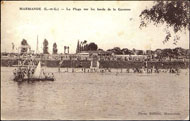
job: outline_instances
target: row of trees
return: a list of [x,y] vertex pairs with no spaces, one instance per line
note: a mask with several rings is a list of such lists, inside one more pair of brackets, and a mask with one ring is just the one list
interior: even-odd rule
[[[27,53],[28,49],[28,47],[26,47],[30,45],[28,44],[26,39],[23,39],[21,42],[21,55],[23,53]],[[47,39],[44,39],[43,46],[43,54],[49,54],[48,48],[48,44],[49,44]],[[55,42],[53,45],[53,54],[57,54],[58,52],[57,45]]]
[[[92,42],[88,44],[86,40],[85,40],[81,42],[78,41],[77,46],[76,54],[77,53],[78,53],[82,51],[96,51],[98,49],[98,45],[93,42]],[[48,41],[45,39],[43,43],[43,54],[49,54],[48,49]],[[53,45],[53,54],[57,54],[58,52],[57,45],[55,42]],[[65,51],[67,47],[69,50],[69,47],[64,46],[64,51]]]
[[[86,40],[85,40],[81,42],[78,41],[77,48],[76,52],[78,53],[82,51],[96,51],[98,49],[98,45],[93,42],[92,42],[88,44]],[[44,39],[43,46],[43,54],[49,54],[48,48],[48,44],[49,44],[47,39]],[[53,52],[52,50],[53,54],[57,54],[58,52],[57,45],[55,42],[53,45]],[[24,46],[28,45],[27,40],[23,39],[21,42],[21,45]],[[27,52],[27,48],[22,48],[21,51],[21,53],[25,53]],[[66,45],[64,48],[65,51],[66,47],[65,49]]]
[[[48,49],[48,42],[46,38],[43,43],[43,54],[49,54]],[[57,54],[58,53],[57,44],[55,43],[53,43],[53,54]]]
[[[88,44],[86,40],[85,40],[81,42],[78,41],[77,48],[77,53],[81,52],[82,51],[96,51],[98,48],[97,44],[96,44],[93,42],[92,42]],[[25,46],[29,46],[27,42],[27,40],[23,39],[21,42],[22,47],[21,49],[21,53],[25,53],[29,50],[26,48],[23,47]],[[44,39],[43,46],[43,54],[49,54],[48,48],[48,44],[49,44],[47,39]],[[58,52],[57,45],[55,42],[53,45],[53,54],[57,54]],[[65,51],[66,47],[65,49],[66,45],[64,48]]]
[[179,47],[172,49],[168,48],[164,49],[157,49],[153,51],[154,50],[146,50],[146,51],[134,49],[131,50],[126,48],[121,49],[118,47],[114,47],[113,49],[109,49],[106,51],[113,53],[117,55],[157,55],[159,57],[174,57],[185,56],[189,56],[190,52],[190,50],[188,49],[184,49],[180,47]]
[[88,44],[86,40],[82,41],[81,42],[79,41],[78,40],[77,46],[76,53],[78,53],[82,51],[96,51],[98,49],[98,45],[93,42],[92,42]]
[[[151,50],[146,50],[146,51],[134,49],[131,50],[127,48],[124,48],[122,49],[118,47],[115,47],[111,49],[106,50],[109,52],[113,53],[117,55],[149,55],[155,55],[155,54],[160,57],[172,57],[185,56],[189,56],[190,53],[189,49],[184,49],[180,47],[179,47],[172,49],[168,48],[164,49],[156,49],[155,51]],[[77,48],[76,52],[79,53],[83,51],[94,51],[99,50],[103,51],[102,49],[98,49],[98,45],[94,43],[93,42],[88,44],[86,40],[81,42],[78,41]],[[26,47],[30,45],[26,42],[28,41],[24,39],[21,42],[21,46],[22,44],[23,48],[21,48],[21,53],[24,53],[28,51],[27,49],[29,49]],[[43,43],[43,54],[49,54],[48,49],[48,42],[46,38]],[[57,54],[58,52],[57,45],[55,42],[53,45],[53,54]]]
[[142,50],[138,50],[138,51],[134,49],[132,50],[130,50],[126,48],[120,49],[120,47],[115,47],[111,49],[106,50],[109,52],[113,53],[117,55],[135,55],[133,54],[142,55],[143,53],[143,51]]
[[[48,42],[46,38],[43,43],[43,54],[49,54],[48,49]],[[57,54],[58,53],[57,44],[55,42],[53,45],[53,54]]]

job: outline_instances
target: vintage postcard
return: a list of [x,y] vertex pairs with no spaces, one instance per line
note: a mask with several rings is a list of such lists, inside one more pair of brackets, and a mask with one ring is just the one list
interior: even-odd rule
[[42,120],[156,120],[189,120],[189,57],[190,53],[189,46],[189,1],[181,0],[175,0],[173,1],[1,1],[1,119],[6,120],[31,120],[35,119]]

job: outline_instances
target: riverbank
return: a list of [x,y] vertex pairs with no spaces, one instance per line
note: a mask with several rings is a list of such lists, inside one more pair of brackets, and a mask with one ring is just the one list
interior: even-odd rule
[[[90,68],[91,62],[92,61],[86,60],[63,60],[61,65],[59,60],[42,60],[42,66],[53,67],[70,68]],[[143,68],[141,67],[145,66],[145,62],[141,61],[100,61],[100,68]],[[152,68],[153,66],[159,69],[175,68],[184,69],[188,68],[189,66],[189,62],[177,61],[162,61],[164,62],[158,61],[148,61],[147,64],[148,68]],[[18,60],[16,59],[1,59],[1,66],[4,67],[11,67],[18,64]],[[35,60],[36,65],[38,62],[38,60]],[[27,63],[28,62],[24,63],[27,64]]]

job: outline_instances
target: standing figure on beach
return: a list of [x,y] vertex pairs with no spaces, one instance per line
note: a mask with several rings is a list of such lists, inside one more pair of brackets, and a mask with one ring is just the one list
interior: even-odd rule
[[59,64],[58,68],[58,72],[61,72],[61,69],[60,69],[63,62],[64,61],[60,61]]

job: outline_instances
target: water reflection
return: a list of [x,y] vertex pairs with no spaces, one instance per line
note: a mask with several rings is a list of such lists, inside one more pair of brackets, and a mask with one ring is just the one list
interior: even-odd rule
[[17,95],[18,93],[17,97],[16,95],[18,102],[17,101],[18,111],[22,111],[27,109],[31,111],[33,110],[35,103],[35,99],[34,95],[35,89],[35,83],[33,82],[29,82],[25,81],[27,82],[17,82]]

